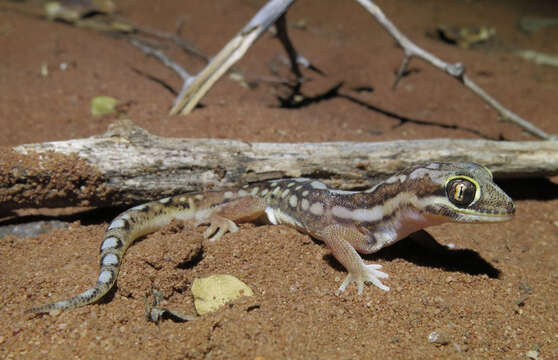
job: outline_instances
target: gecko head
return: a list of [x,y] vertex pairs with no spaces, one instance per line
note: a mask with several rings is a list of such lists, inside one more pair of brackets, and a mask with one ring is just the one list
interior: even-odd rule
[[466,222],[498,222],[510,220],[515,212],[515,206],[512,199],[494,183],[492,173],[486,167],[473,163],[439,163],[435,162],[414,167],[407,173],[407,181],[422,188],[421,195],[418,199],[420,206],[427,215],[436,218],[442,217],[445,221]]

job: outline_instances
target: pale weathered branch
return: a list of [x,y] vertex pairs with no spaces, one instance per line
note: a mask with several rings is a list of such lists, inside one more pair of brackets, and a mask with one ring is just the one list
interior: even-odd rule
[[481,140],[461,140],[441,139],[368,143],[346,142],[314,143],[250,143],[236,140],[163,138],[152,135],[128,121],[111,126],[105,134],[90,138],[16,146],[10,156],[0,154],[0,174],[3,185],[0,189],[0,210],[28,207],[48,207],[82,205],[98,206],[136,203],[177,193],[232,186],[264,179],[301,176],[314,178],[344,189],[363,188],[411,164],[427,161],[471,161],[487,165],[498,178],[558,175],[558,143],[549,141],[537,142],[504,142]]

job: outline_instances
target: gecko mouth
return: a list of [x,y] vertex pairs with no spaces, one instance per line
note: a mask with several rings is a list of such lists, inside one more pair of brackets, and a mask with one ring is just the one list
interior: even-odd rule
[[515,212],[515,207],[508,212],[486,211],[467,211],[461,210],[457,212],[463,220],[469,222],[481,223],[484,222],[502,222],[511,220],[514,216]]
[[480,214],[479,217],[481,222],[502,222],[511,220],[514,216],[514,214]]

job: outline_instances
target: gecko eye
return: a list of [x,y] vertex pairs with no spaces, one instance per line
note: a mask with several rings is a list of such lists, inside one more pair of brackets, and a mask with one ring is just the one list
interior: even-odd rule
[[465,207],[470,205],[474,201],[476,192],[476,185],[472,182],[466,179],[461,178],[457,178],[448,182],[446,186],[446,190],[447,196],[450,202],[457,206],[461,207]]

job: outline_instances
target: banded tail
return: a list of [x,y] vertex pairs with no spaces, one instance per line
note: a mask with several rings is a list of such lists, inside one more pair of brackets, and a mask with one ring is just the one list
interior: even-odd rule
[[137,206],[126,211],[115,218],[108,227],[100,247],[100,271],[96,282],[94,286],[74,297],[25,310],[25,313],[43,313],[80,307],[97,301],[107,294],[116,282],[123,257],[127,249],[137,238],[161,228],[175,218],[187,220],[196,217],[197,200],[193,197],[184,195],[171,198],[167,198]]

